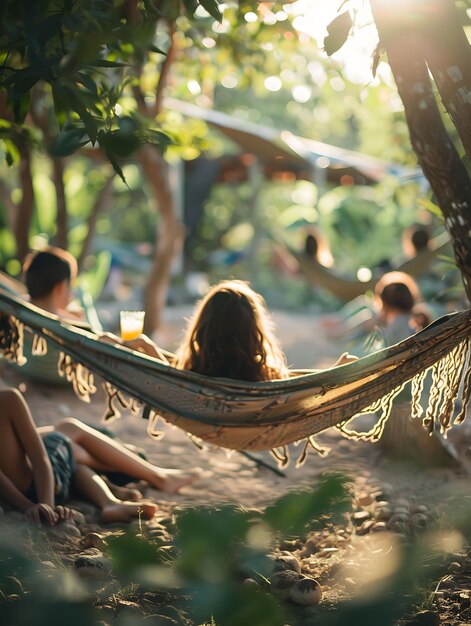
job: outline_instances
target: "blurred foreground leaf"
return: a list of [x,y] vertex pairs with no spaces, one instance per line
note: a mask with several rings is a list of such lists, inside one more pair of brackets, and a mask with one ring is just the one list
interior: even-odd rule
[[145,566],[151,566],[165,563],[165,559],[157,546],[143,538],[129,533],[118,536],[111,536],[107,540],[109,552],[113,562],[114,568],[118,574],[129,576],[135,571]]
[[230,506],[226,506],[218,509],[194,509],[183,512],[177,519],[177,531],[175,542],[181,553],[178,565],[179,569],[184,575],[198,580],[219,581],[227,578],[233,569],[237,557],[239,544],[244,541],[249,527],[248,515],[239,509]]
[[281,498],[265,510],[264,521],[270,525],[273,529],[283,534],[290,535],[300,534],[307,529],[313,529],[322,527],[326,521],[336,521],[345,513],[351,509],[351,497],[348,486],[349,479],[341,475],[330,475],[321,479],[318,485],[311,492],[293,492]]
[[193,587],[192,610],[197,623],[214,624],[218,626],[282,626],[287,623],[285,613],[283,609],[272,595],[260,588],[250,585],[225,583],[218,585],[203,584]]

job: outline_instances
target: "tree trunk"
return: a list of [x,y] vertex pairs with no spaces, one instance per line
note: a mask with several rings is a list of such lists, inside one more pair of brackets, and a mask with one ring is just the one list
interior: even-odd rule
[[162,311],[165,305],[170,276],[171,266],[175,252],[181,244],[182,227],[176,218],[172,194],[168,182],[167,165],[156,149],[150,146],[145,146],[139,154],[138,158],[145,176],[151,189],[154,200],[158,207],[160,218],[159,220],[155,253],[144,295],[144,307],[146,312],[144,329],[147,334],[151,334],[158,328]]
[[16,241],[18,259],[22,262],[30,249],[29,242],[29,235],[35,202],[31,166],[31,156],[30,147],[25,140],[19,147],[20,156],[19,171],[19,177],[22,193],[22,198],[17,208],[15,221],[13,229]]
[[56,157],[52,157],[53,175],[53,181],[55,186],[56,200],[56,224],[57,228],[56,237],[56,243],[58,247],[67,250],[68,248],[68,217],[64,181],[64,172],[63,159]]
[[[386,5],[378,0],[371,0],[372,8],[382,44],[388,54],[388,58],[404,107],[412,144],[423,171],[429,181],[445,219],[446,227],[450,234],[458,266],[461,272],[468,298],[471,302],[471,180],[452,142],[445,129],[433,92],[427,66],[425,62],[422,37],[414,27],[414,19],[406,26],[403,21],[399,29],[397,20],[391,18],[392,6],[384,9]],[[404,6],[403,11],[408,11],[409,7]]]
[[105,207],[111,195],[112,185],[114,178],[114,172],[107,180],[97,195],[87,220],[87,232],[80,255],[77,261],[79,271],[82,269],[84,261],[90,250],[93,239],[95,234],[97,221],[100,214]]
[[6,213],[6,220],[10,230],[14,230],[15,218],[17,210],[15,204],[11,198],[11,191],[5,181],[0,179],[0,193],[2,200]]
[[[68,219],[67,202],[64,183],[64,160],[59,157],[51,157],[52,167],[52,179],[54,184],[56,199],[56,230],[55,243],[57,246],[66,250],[68,249]],[[30,109],[30,115],[35,125],[42,131],[44,140],[47,146],[51,143],[52,139],[50,124],[49,112],[40,106],[41,100],[44,99],[44,90],[40,87],[36,86],[33,91],[33,105]],[[38,102],[39,106],[34,106],[34,102]]]
[[471,47],[459,19],[459,15],[452,0],[435,0],[428,32],[422,34],[426,61],[432,73],[443,103],[457,130],[467,155],[471,158]]
[[[147,334],[151,334],[159,327],[162,311],[165,306],[168,288],[170,281],[171,265],[176,252],[181,245],[183,237],[183,227],[176,218],[174,201],[169,183],[168,166],[156,149],[150,146],[145,146],[137,156],[143,172],[151,189],[159,216],[157,239],[154,257],[144,295],[144,307],[146,312],[144,329]],[[140,114],[154,117],[162,111],[164,92],[168,82],[172,65],[176,55],[175,32],[173,24],[169,23],[170,46],[161,67],[159,80],[156,89],[154,106],[147,107],[142,91],[136,85],[134,91]]]

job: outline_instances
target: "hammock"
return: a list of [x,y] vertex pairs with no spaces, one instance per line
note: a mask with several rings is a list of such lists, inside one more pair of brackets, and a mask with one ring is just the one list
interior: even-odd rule
[[[287,254],[291,255],[308,280],[315,286],[324,288],[343,301],[349,301],[373,289],[377,279],[373,279],[363,282],[337,274],[306,254],[292,250],[283,243],[281,245]],[[435,258],[446,249],[450,243],[447,234],[446,238],[438,236],[435,240],[435,247],[420,252],[414,257],[400,264],[393,270],[404,272],[415,278],[419,277],[427,271]]]
[[27,297],[27,289],[24,283],[12,277],[8,274],[0,270],[0,287],[9,293],[23,296]]
[[449,247],[450,249],[450,241],[448,233],[444,232],[436,237],[431,242],[431,247],[419,252],[413,257],[403,262],[393,269],[396,271],[401,271],[406,273],[415,278],[417,278],[428,271],[433,261],[437,259],[440,254],[444,254]]
[[291,250],[287,251],[293,256],[299,267],[307,279],[315,286],[326,289],[339,299],[347,302],[357,297],[374,288],[376,280],[371,280],[364,282],[342,276],[324,266],[314,259],[303,253],[301,253]]
[[[105,420],[118,416],[120,408],[127,407],[136,413],[144,406],[149,417],[149,434],[160,436],[154,425],[160,417],[182,429],[191,436],[221,447],[238,450],[272,450],[283,466],[288,460],[286,445],[293,442],[304,443],[298,462],[303,462],[310,446],[319,449],[312,436],[334,425],[348,438],[375,441],[379,439],[391,409],[392,402],[408,381],[412,380],[412,417],[419,418],[423,411],[420,402],[426,371],[431,367],[432,381],[428,407],[421,421],[430,433],[439,425],[444,434],[452,426],[454,406],[464,369],[463,409],[454,419],[455,424],[463,422],[471,390],[471,369],[468,358],[471,310],[445,316],[422,331],[400,343],[351,363],[328,370],[305,372],[287,379],[254,383],[208,377],[175,368],[163,362],[122,347],[98,341],[94,334],[67,324],[33,306],[0,292],[0,347],[9,359],[22,363],[21,345],[24,325],[37,334],[35,353],[45,352],[47,342],[59,347],[62,353],[58,366],[59,372],[72,383],[77,394],[87,402],[96,390],[91,371],[103,377],[108,403]],[[349,429],[348,422],[354,416],[373,412],[379,413],[377,424],[369,431],[362,433]]]

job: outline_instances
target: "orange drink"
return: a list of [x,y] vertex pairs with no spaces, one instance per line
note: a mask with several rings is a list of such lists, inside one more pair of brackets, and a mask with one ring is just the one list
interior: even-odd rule
[[142,334],[143,330],[145,311],[120,311],[120,322],[121,338],[124,340],[131,340],[136,338]]

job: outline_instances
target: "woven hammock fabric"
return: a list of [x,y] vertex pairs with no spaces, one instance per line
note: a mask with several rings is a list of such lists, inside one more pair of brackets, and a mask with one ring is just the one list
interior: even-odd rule
[[[149,430],[159,416],[190,434],[214,445],[237,450],[258,450],[279,449],[279,458],[287,460],[282,446],[294,442],[304,442],[303,459],[310,445],[317,447],[312,436],[335,425],[348,437],[375,440],[379,438],[395,397],[409,380],[413,383],[412,417],[421,418],[420,396],[426,371],[431,368],[433,381],[428,408],[423,417],[424,426],[431,432],[437,422],[444,434],[450,427],[463,372],[463,411],[453,419],[455,424],[463,421],[471,387],[471,370],[469,360],[469,336],[471,310],[445,316],[422,331],[400,343],[348,364],[326,370],[306,372],[284,380],[254,383],[209,377],[178,369],[152,358],[122,347],[98,341],[94,334],[67,324],[33,306],[0,292],[0,346],[6,357],[21,363],[22,328],[27,327],[39,336],[36,347],[38,353],[44,353],[44,340],[58,346],[63,353],[59,363],[59,372],[70,380],[76,392],[87,401],[96,389],[90,371],[104,378],[109,400],[107,418],[119,415],[120,406],[136,410],[142,404],[154,411]],[[379,412],[378,425],[366,434],[347,429],[347,423],[353,416],[374,411]]]

